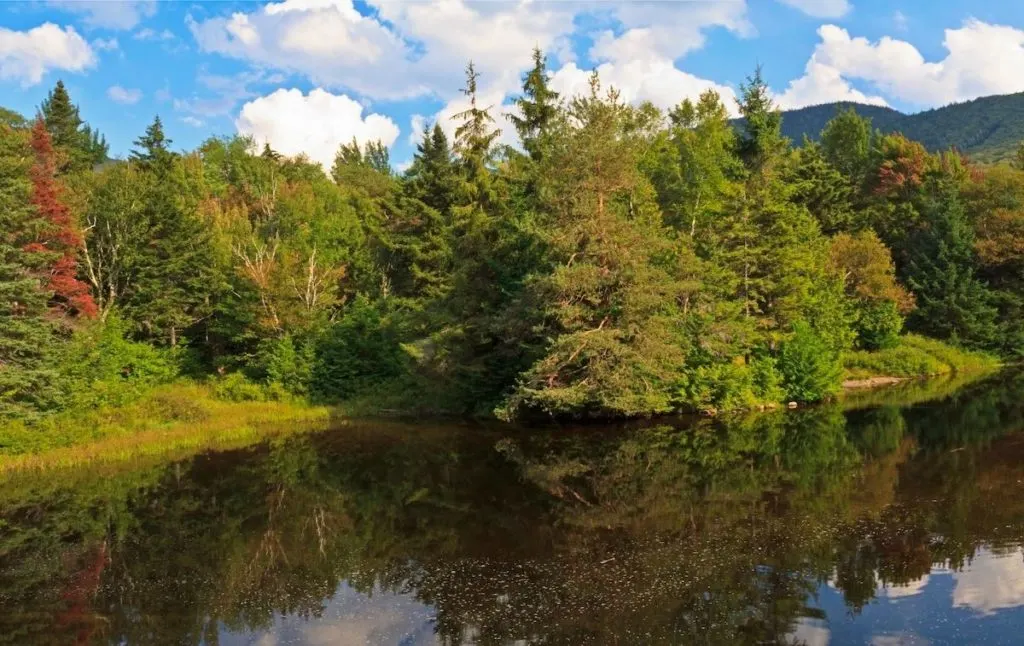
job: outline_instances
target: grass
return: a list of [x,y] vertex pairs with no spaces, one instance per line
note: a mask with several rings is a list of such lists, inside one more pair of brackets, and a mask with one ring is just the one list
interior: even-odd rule
[[900,344],[894,348],[874,352],[856,351],[844,356],[845,379],[863,379],[878,377],[912,378],[991,370],[999,367],[1000,363],[995,357],[983,353],[964,350],[939,341],[909,334],[901,338]]
[[223,449],[243,446],[274,436],[325,428],[332,415],[331,409],[284,401],[223,401],[216,398],[211,387],[195,384],[176,384],[155,389],[136,402],[127,406],[61,413],[32,424],[14,422],[0,429],[0,474],[26,470],[67,467],[97,462],[126,460],[146,456],[192,453],[213,448]]

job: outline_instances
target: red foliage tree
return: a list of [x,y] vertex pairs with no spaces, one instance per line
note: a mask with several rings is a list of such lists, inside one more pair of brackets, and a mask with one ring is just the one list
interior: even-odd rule
[[97,314],[97,307],[86,284],[77,278],[77,255],[83,244],[82,236],[76,228],[67,205],[62,201],[61,188],[56,178],[56,159],[50,135],[41,119],[37,119],[31,134],[31,145],[35,155],[35,163],[31,169],[32,192],[31,200],[36,209],[39,224],[33,241],[27,245],[24,250],[45,255],[40,271],[44,290],[51,293],[51,310],[56,314],[91,318]]

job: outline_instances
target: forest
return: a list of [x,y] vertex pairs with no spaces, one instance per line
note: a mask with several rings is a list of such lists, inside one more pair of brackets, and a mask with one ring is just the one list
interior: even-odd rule
[[[385,145],[355,141],[341,146],[331,169],[238,136],[212,138],[193,151],[175,151],[159,117],[139,136],[128,159],[110,159],[104,138],[89,126],[60,82],[32,119],[0,111],[0,417],[29,433],[46,433],[55,415],[125,406],[166,384],[198,383],[222,400],[320,403],[363,402],[363,407],[522,420],[557,417],[629,417],[688,411],[715,412],[830,398],[849,374],[921,375],[1016,359],[1024,352],[1024,166],[975,164],[954,149],[935,153],[899,134],[883,134],[851,109],[827,123],[818,141],[791,142],[782,135],[782,118],[758,70],[740,89],[738,129],[718,94],[708,92],[665,113],[649,104],[630,106],[594,73],[588,94],[563,98],[550,89],[543,52],[538,52],[509,111],[477,102],[478,73],[468,65],[464,91],[469,103],[451,137],[438,123],[426,126],[408,169],[396,173]],[[511,128],[519,145],[500,145],[499,133]]]

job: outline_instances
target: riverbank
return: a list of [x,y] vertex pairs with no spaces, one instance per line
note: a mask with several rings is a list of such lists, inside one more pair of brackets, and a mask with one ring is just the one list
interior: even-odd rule
[[911,334],[902,337],[896,347],[872,352],[856,351],[846,354],[843,359],[844,375],[844,389],[856,389],[891,385],[909,379],[930,377],[967,372],[983,372],[997,369],[1002,365],[996,357],[983,353],[964,350],[939,341]]
[[124,406],[65,412],[33,423],[11,422],[0,429],[0,473],[71,466],[97,462],[126,460],[144,456],[169,455],[243,446],[275,436],[324,429],[333,416],[331,408],[309,405],[300,401],[229,401],[218,398],[212,386],[187,383],[157,387],[134,403]]

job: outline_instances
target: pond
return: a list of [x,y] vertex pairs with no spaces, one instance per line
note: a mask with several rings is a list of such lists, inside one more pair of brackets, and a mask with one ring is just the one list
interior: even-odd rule
[[348,421],[327,432],[167,463],[147,462],[10,477],[0,488],[0,643],[7,644],[488,644],[1019,644],[1024,630],[1024,373],[1004,373],[974,383],[932,382],[871,393],[833,405],[712,420],[663,420],[638,424],[535,430],[462,424]]

